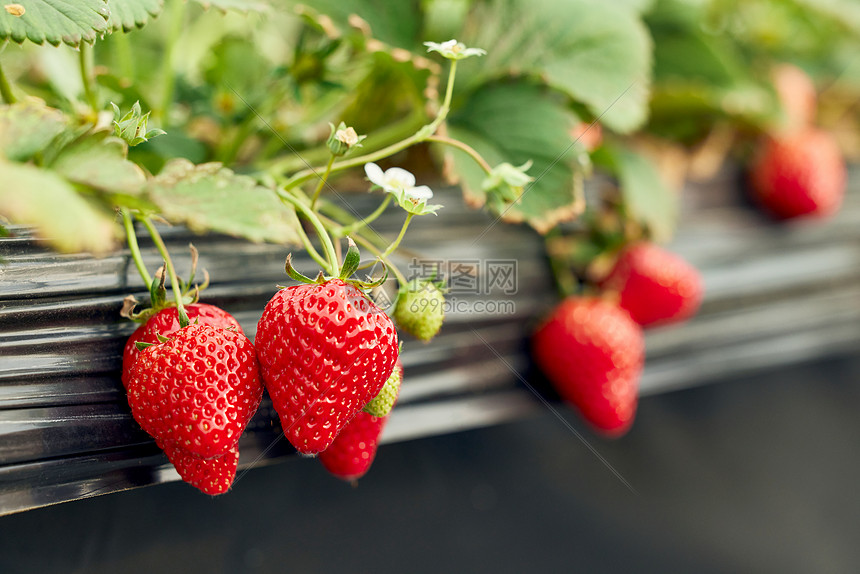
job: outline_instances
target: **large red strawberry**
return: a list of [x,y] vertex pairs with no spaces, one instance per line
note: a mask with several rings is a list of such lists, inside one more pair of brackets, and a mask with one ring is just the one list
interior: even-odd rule
[[251,343],[243,334],[231,329],[223,329],[206,325],[193,324],[178,331],[168,341],[145,348],[131,369],[128,386],[128,397],[134,419],[160,444],[180,448],[198,457],[211,458],[226,454],[236,446],[240,436],[259,405],[263,391],[256,354]]
[[375,457],[378,447],[380,437],[389,417],[376,417],[365,412],[359,412],[339,434],[328,448],[319,454],[319,459],[327,470],[335,476],[347,481],[356,480],[367,473]]
[[632,320],[627,312],[610,302],[594,297],[569,297],[556,307],[552,314],[538,329],[532,339],[532,354],[537,364],[547,376],[562,399],[577,406],[586,420],[599,430],[610,436],[619,436],[625,433],[632,424],[636,410],[639,381],[644,363],[644,339],[641,327]]
[[[158,335],[168,337],[180,329],[178,314],[176,307],[167,307],[154,314],[142,325],[137,328],[127,341],[124,349],[123,358],[122,383],[126,388],[128,384],[128,379],[131,368],[141,353],[136,346],[137,342],[154,344],[158,342]],[[190,322],[208,325],[226,329],[231,328],[235,329],[238,333],[242,333],[242,329],[234,317],[225,311],[215,306],[201,303],[196,303],[184,306]]]
[[807,215],[821,217],[835,213],[841,204],[845,189],[846,175],[845,164],[834,138],[826,132],[811,128],[774,138],[770,138],[765,141],[751,167],[751,184],[753,195],[758,202],[776,217],[784,219]]
[[174,445],[159,445],[163,450],[183,480],[207,494],[213,496],[227,492],[235,479],[239,454],[238,450],[235,446],[225,454],[209,459],[204,459]]
[[285,435],[294,447],[303,454],[314,454],[325,450],[344,427],[366,403],[378,394],[393,370],[398,354],[397,335],[391,320],[355,286],[340,279],[331,279],[323,283],[304,284],[281,289],[268,303],[259,322],[255,343],[260,361],[262,377],[281,419]]
[[697,311],[703,298],[704,286],[699,271],[679,256],[649,242],[640,242],[627,247],[621,253],[611,272],[601,284],[605,290],[617,292],[619,296],[619,305],[628,312],[635,321],[644,327],[682,321],[694,315]]

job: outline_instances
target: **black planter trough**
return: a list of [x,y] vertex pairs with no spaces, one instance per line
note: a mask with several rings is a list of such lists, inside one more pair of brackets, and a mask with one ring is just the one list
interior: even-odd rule
[[[25,228],[13,227],[14,236],[0,239],[0,515],[177,479],[172,466],[130,416],[120,376],[122,346],[135,326],[118,316],[124,296],[132,294],[143,300],[147,294],[127,251],[96,259],[87,255],[58,255],[40,246]],[[645,396],[835,354],[856,352],[860,338],[860,169],[851,172],[844,209],[830,221],[776,225],[754,212],[740,197],[737,172],[728,169],[706,185],[691,185],[685,190],[682,223],[671,248],[701,269],[708,293],[700,315],[684,325],[648,331],[648,358],[641,390]],[[417,219],[404,246],[421,260],[400,259],[405,270],[439,264],[452,282],[452,302],[441,335],[428,345],[407,339],[402,357],[406,375],[401,398],[382,439],[387,443],[497,424],[525,417],[546,408],[533,391],[546,386],[530,370],[526,341],[531,328],[556,299],[540,236],[522,226],[495,224],[487,213],[465,209],[455,189],[438,193],[445,207],[437,218]],[[251,339],[264,304],[286,279],[282,269],[287,248],[249,243],[218,235],[194,236],[183,228],[162,229],[180,270],[189,266],[187,243],[194,241],[213,280],[203,299],[233,312]],[[266,398],[240,443],[240,471],[294,455]],[[391,235],[398,230],[402,216],[393,210],[373,225],[380,234]],[[141,246],[150,269],[159,266],[158,254],[142,233]],[[315,273],[314,262],[299,256],[295,266],[309,274]]]

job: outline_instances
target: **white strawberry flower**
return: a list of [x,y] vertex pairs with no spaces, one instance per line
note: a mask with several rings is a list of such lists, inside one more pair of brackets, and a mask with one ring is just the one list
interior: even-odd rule
[[424,42],[424,45],[428,47],[427,52],[438,52],[444,57],[453,60],[459,60],[474,56],[482,56],[486,54],[485,50],[478,48],[470,48],[465,46],[462,42],[458,42],[455,38],[448,41],[440,43],[432,42]]
[[410,172],[396,166],[384,171],[375,163],[366,163],[364,167],[368,179],[376,186],[393,195],[400,206],[408,212],[417,215],[432,213],[442,207],[441,205],[426,205],[426,201],[434,196],[432,191],[427,185],[416,186],[416,177]]

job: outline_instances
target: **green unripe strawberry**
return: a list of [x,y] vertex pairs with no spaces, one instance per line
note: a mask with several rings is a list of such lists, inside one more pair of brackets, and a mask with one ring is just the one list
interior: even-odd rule
[[394,369],[382,389],[363,409],[363,411],[375,417],[384,417],[388,415],[394,406],[398,398],[401,385],[403,372],[399,359]]
[[445,299],[440,285],[431,281],[415,279],[402,286],[399,292],[393,317],[401,329],[421,340],[426,342],[433,338],[439,331],[443,323]]

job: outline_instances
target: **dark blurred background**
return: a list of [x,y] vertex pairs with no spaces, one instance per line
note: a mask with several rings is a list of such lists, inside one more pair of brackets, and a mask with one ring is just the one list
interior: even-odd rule
[[211,499],[182,483],[166,484],[0,517],[0,572],[271,572],[767,572],[792,573],[860,571],[858,478],[860,433],[856,407],[860,402],[860,356],[844,357],[644,398],[632,433],[612,443],[589,434],[569,410],[559,411],[638,492],[633,494],[549,411],[524,421],[490,428],[383,446],[371,472],[354,488],[329,476],[316,461],[300,458],[247,472],[228,496]]

